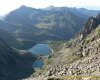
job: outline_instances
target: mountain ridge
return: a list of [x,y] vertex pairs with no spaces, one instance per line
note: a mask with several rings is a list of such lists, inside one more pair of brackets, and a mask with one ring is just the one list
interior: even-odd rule
[[[21,44],[21,49],[28,49],[37,43],[44,43],[50,41],[68,40],[74,36],[82,27],[84,25],[84,21],[88,18],[89,15],[87,15],[88,13],[90,14],[91,12],[91,16],[94,15],[96,16],[96,13],[100,12],[98,11],[93,11],[85,9],[70,8],[66,7],[51,7],[55,10],[49,9],[51,10],[41,9],[37,9],[29,7],[23,5],[23,6],[20,7],[12,11],[4,17],[3,21],[0,23],[0,28],[8,32],[16,38]],[[87,14],[85,14],[86,12]],[[25,47],[26,46],[28,47]]]
[[[67,40],[73,36],[78,30],[80,30],[82,24],[83,26],[83,24],[85,20],[83,17],[80,17],[68,11],[45,11],[40,9],[36,9],[24,6],[21,7],[13,11],[6,16],[4,20],[5,23],[10,24],[10,27],[5,29],[7,30],[5,31],[7,31],[12,34],[13,34],[16,39],[21,40],[35,41],[40,42],[44,42],[50,40]],[[4,28],[1,24],[1,28],[5,30],[4,26]],[[11,27],[11,29],[9,29],[9,28]],[[69,36],[67,37],[64,36]],[[72,31],[69,31],[70,30]],[[29,37],[30,36],[32,37]]]
[[[100,10],[90,10],[85,8],[81,8],[71,7],[60,7],[50,6],[46,8],[43,9],[50,10],[69,10],[70,12],[77,11],[82,15],[80,15],[81,17],[84,13],[86,15],[84,17],[88,16],[89,18],[91,12],[91,16],[92,16],[96,17],[99,12],[100,14]],[[77,13],[76,12],[76,14],[77,14]]]

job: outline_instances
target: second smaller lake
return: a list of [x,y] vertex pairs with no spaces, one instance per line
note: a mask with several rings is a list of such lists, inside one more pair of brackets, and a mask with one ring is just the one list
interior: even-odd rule
[[44,65],[44,60],[42,59],[38,59],[33,63],[32,68],[37,68],[35,67],[40,68]]
[[33,53],[33,54],[40,55],[48,55],[52,53],[52,51],[50,49],[48,44],[38,44],[34,46],[27,51],[29,51]]

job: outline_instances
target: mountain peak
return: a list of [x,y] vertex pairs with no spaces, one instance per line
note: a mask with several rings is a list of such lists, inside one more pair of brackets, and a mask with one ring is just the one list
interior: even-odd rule
[[34,9],[34,8],[27,6],[23,5],[18,8],[20,9]]
[[100,22],[100,12],[96,18],[92,16],[90,17],[89,18],[85,24],[85,28],[88,27],[90,27],[94,29],[95,28],[97,28],[94,26],[98,26]]
[[23,5],[19,8],[26,8],[28,6]]
[[51,10],[55,8],[56,7],[51,5],[46,8],[44,9],[48,10]]

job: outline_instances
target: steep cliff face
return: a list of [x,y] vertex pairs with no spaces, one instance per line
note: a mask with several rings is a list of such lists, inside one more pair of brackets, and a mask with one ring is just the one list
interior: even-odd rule
[[97,28],[100,23],[100,14],[97,14],[99,15],[95,18],[91,16],[86,22],[82,30],[78,33],[77,34],[75,37],[81,37],[81,39],[84,39],[87,35],[91,33],[91,31]]
[[26,52],[28,51],[22,51],[16,50],[12,48],[1,38],[0,39],[0,80],[16,80],[21,79],[27,77],[31,74],[32,70],[32,65],[34,61],[36,58],[36,56],[32,55],[33,54]]
[[[45,60],[45,64],[42,70],[40,72],[38,69],[38,74],[42,76],[42,78],[45,74],[45,77],[51,76],[54,77],[58,77],[63,76],[63,78],[64,78],[64,75],[90,75],[91,78],[93,77],[92,75],[98,75],[99,77],[99,78],[95,79],[98,80],[100,79],[100,50],[100,13],[96,18],[90,17],[85,24],[82,30],[78,33],[76,35],[74,38],[67,42],[59,42],[53,43],[52,42],[51,47],[54,51],[54,53],[46,58]],[[74,80],[74,78],[72,79],[67,78],[69,76],[65,76],[66,78],[67,79],[62,79],[63,80]],[[77,79],[75,80],[86,80],[80,77],[80,79],[75,78]],[[37,76],[37,72],[36,74],[33,75]],[[51,79],[49,80],[53,80],[55,79]],[[90,78],[87,79],[90,80]],[[92,79],[94,80],[94,78]]]

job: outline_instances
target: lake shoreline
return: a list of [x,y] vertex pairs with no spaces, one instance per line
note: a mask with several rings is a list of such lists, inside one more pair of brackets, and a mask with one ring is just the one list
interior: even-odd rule
[[49,44],[36,44],[36,45],[29,49],[28,51],[36,55],[41,56],[41,58],[39,58],[36,60],[34,62],[32,66],[32,68],[41,68],[44,64],[44,58],[43,60],[42,56],[47,56],[53,53],[53,50],[51,49]]

